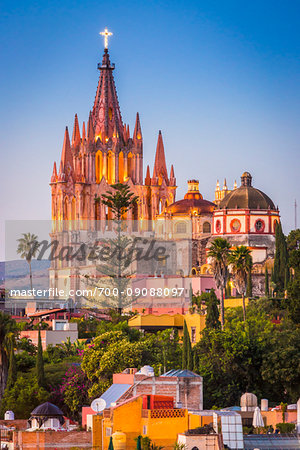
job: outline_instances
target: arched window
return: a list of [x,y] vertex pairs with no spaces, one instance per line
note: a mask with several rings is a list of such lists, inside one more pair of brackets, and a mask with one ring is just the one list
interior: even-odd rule
[[218,220],[216,222],[216,232],[219,233],[221,232],[221,222],[222,221]]
[[65,197],[64,202],[64,214],[63,218],[64,222],[63,221],[64,229],[65,230],[69,229],[68,228],[69,212],[68,197]]
[[133,228],[132,226],[133,231],[138,231],[138,204],[136,203],[134,203],[132,210]]
[[203,227],[203,233],[211,233],[211,224],[208,222],[204,222]]
[[71,217],[72,221],[75,221],[76,217],[76,201],[74,197],[72,198],[71,209]]
[[102,152],[99,150],[96,154],[95,163],[96,181],[98,183],[100,183],[101,180],[103,175],[103,161]]
[[113,164],[114,160],[112,152],[108,152],[107,157],[107,182],[110,184],[114,183],[114,169]]
[[179,234],[183,234],[186,233],[186,223],[182,221],[177,223],[176,222],[175,228],[175,232]]
[[133,178],[134,162],[133,158],[133,154],[130,152],[128,155],[127,162],[128,171],[127,169],[128,174],[128,177]]
[[124,157],[123,152],[120,152],[119,155],[119,182],[121,182],[121,184],[124,180]]
[[260,233],[264,232],[265,226],[265,222],[263,220],[259,219],[255,222],[255,228],[256,232]]
[[241,227],[241,223],[239,219],[233,219],[230,224],[232,234],[233,233],[238,233],[240,231]]

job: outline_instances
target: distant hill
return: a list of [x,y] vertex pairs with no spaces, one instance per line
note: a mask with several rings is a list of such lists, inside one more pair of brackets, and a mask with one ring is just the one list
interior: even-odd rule
[[[30,284],[29,275],[29,268],[28,263],[24,260],[14,260],[12,261],[0,262],[0,284],[5,286],[6,289],[29,289]],[[44,288],[48,287],[48,270],[50,266],[50,260],[32,260],[31,266],[32,266],[33,281],[34,287],[39,288]]]

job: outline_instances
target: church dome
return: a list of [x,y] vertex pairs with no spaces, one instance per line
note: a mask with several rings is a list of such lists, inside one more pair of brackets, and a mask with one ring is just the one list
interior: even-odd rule
[[31,415],[34,416],[48,416],[50,417],[63,416],[63,412],[55,405],[49,402],[46,402],[38,406],[32,411]]
[[268,209],[275,210],[275,206],[273,202],[266,194],[252,186],[252,175],[248,172],[244,172],[241,177],[241,186],[227,194],[224,198],[220,203],[219,208],[222,209],[252,209],[257,210],[261,209],[266,210]]
[[188,192],[185,194],[184,199],[178,201],[168,206],[166,209],[167,212],[173,214],[208,214],[212,214],[215,208],[215,204],[209,201],[203,199],[202,195],[199,191],[199,180],[188,180]]

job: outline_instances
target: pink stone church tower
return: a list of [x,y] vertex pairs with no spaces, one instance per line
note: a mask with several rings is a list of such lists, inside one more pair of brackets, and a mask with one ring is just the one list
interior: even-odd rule
[[111,219],[111,213],[101,201],[101,195],[109,190],[111,185],[118,182],[127,182],[131,189],[139,198],[137,207],[129,213],[128,219],[138,220],[145,219],[148,229],[152,229],[153,222],[158,214],[175,201],[176,183],[173,166],[168,174],[166,163],[162,135],[159,131],[153,174],[151,178],[149,166],[148,165],[145,180],[143,174],[143,139],[139,115],[137,112],[133,136],[130,135],[129,125],[123,124],[113,74],[115,67],[110,61],[108,49],[105,48],[102,61],[98,66],[100,74],[94,104],[86,125],[83,121],[81,134],[78,118],[76,113],[71,141],[66,127],[61,157],[58,169],[55,162],[50,184],[52,197],[52,221],[73,220],[78,222],[83,229],[89,221],[101,220],[102,221]]

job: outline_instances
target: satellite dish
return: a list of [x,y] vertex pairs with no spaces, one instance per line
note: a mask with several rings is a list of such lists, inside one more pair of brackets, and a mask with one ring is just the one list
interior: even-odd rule
[[91,407],[94,412],[98,413],[104,410],[106,406],[106,402],[105,400],[101,398],[98,398],[92,401],[94,402],[91,403]]

